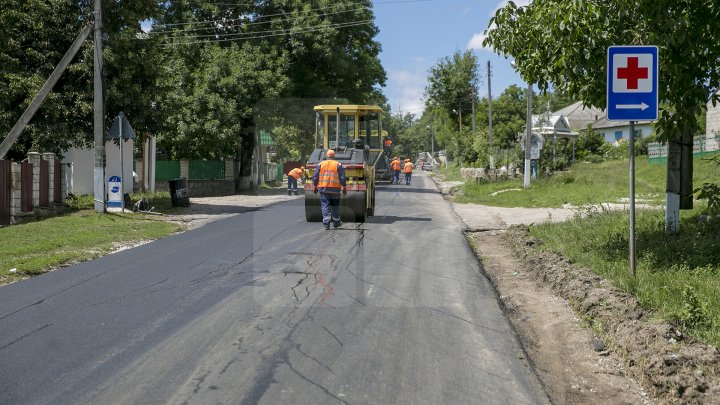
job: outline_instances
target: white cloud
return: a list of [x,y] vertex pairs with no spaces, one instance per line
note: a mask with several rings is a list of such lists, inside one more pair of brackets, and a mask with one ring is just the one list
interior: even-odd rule
[[[509,0],[503,0],[498,3],[494,9],[490,14],[491,17],[494,17],[497,11],[500,9],[504,7],[508,4]],[[513,0],[513,1],[517,7],[524,7],[529,5],[532,1],[533,0]]]
[[[473,34],[466,47],[467,49],[474,50],[484,50],[493,51],[493,49],[489,47],[483,46],[482,43],[487,36],[484,32],[479,32],[474,34]],[[498,10],[504,7],[508,4],[509,0],[501,0],[496,6],[490,14],[493,18]],[[524,7],[529,5],[533,0],[513,0],[517,7]],[[488,29],[492,29],[496,26],[493,23]]]
[[405,113],[409,112],[418,115],[422,114],[424,107],[423,95],[426,84],[426,73],[417,70],[415,71],[403,69],[388,69],[388,83],[392,89],[389,95],[389,101],[394,113],[400,112]]
[[476,50],[488,50],[492,51],[492,48],[484,46],[482,43],[487,36],[487,35],[481,32],[482,33],[475,33],[469,41],[466,47],[467,49]]

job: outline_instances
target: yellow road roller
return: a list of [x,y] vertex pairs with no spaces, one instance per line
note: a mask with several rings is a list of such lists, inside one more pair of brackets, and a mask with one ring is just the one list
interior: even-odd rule
[[[344,221],[364,222],[367,217],[374,215],[375,201],[375,166],[383,157],[381,118],[382,109],[378,106],[362,105],[318,105],[313,108],[316,114],[315,137],[316,147],[306,163],[306,178],[312,179],[317,165],[325,159],[325,152],[330,149],[335,150],[335,159],[345,167],[347,195],[341,197],[341,216]],[[319,195],[313,193],[312,180],[305,183],[305,213],[307,222],[320,222],[322,218]]]

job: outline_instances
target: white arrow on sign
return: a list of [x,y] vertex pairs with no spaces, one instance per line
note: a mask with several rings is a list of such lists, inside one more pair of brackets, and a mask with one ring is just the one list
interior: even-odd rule
[[617,104],[616,107],[618,109],[639,109],[642,111],[650,107],[649,106],[643,102],[640,103],[642,104]]

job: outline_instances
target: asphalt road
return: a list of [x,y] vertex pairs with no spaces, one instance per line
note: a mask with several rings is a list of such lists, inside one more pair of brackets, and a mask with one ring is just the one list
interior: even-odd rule
[[426,176],[415,177],[412,186],[381,186],[377,195],[377,216],[363,224],[345,223],[341,229],[325,231],[319,223],[305,223],[302,200],[295,200],[209,224],[201,228],[15,284],[0,288],[0,404],[186,404],[335,404],[523,404],[548,402],[497,302],[496,294],[475,260],[448,205]]

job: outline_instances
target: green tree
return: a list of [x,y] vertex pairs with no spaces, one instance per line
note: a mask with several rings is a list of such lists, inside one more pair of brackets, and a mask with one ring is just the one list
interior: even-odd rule
[[[471,119],[471,103],[475,101],[480,80],[480,73],[477,58],[471,51],[460,52],[456,51],[452,56],[443,58],[429,70],[428,83],[425,90],[425,100],[426,110],[430,110],[432,114],[442,116],[443,128],[447,125],[455,128],[455,136],[446,138],[449,133],[443,129],[438,138],[448,151],[450,158],[458,159],[464,162],[472,162],[476,160],[477,154],[472,147],[475,136],[467,124]],[[444,120],[451,117],[454,119]]]
[[[92,0],[0,0],[0,66],[0,95],[0,135],[7,134],[41,87],[81,30],[92,18]],[[104,28],[108,38],[105,46],[107,83],[107,123],[119,111],[124,110],[138,131],[142,133],[157,120],[149,118],[148,98],[155,79],[155,70],[145,68],[153,65],[156,52],[152,51],[152,45],[134,39],[141,31],[139,22],[157,15],[158,3],[152,0],[139,0],[132,2],[104,1]],[[92,41],[88,41],[70,65],[29,125],[7,155],[12,159],[22,159],[30,149],[60,153],[74,145],[82,146],[92,143],[93,64]]]
[[[626,0],[608,1],[586,0],[577,1],[550,0],[540,2],[536,1],[525,7],[518,7],[512,2],[499,10],[491,20],[485,43],[504,55],[513,57],[517,62],[518,69],[525,80],[545,89],[551,84],[562,93],[581,100],[586,104],[600,106],[605,105],[606,71],[606,49],[613,44],[650,44],[658,46],[661,65],[659,72],[659,99],[670,107],[661,110],[656,128],[660,139],[689,144],[700,127],[697,119],[709,99],[718,100],[714,93],[720,85],[720,70],[717,65],[720,58],[720,5],[716,2],[704,0]],[[685,207],[692,206],[692,185],[682,181],[680,195]],[[685,149],[681,164],[692,174],[691,150]]]
[[[246,185],[251,169],[250,163],[258,129],[253,114],[259,101],[268,98],[289,99],[298,98],[342,98],[361,103],[383,99],[375,86],[384,85],[385,75],[378,58],[380,46],[373,38],[377,35],[370,1],[288,1],[229,4],[182,2],[167,2],[150,36],[169,48],[170,69],[166,72],[167,103],[168,114],[163,132],[164,145],[179,154],[205,157],[230,153],[241,157],[241,175]],[[293,119],[282,119],[280,110],[268,108],[266,103],[261,109],[265,122],[277,125],[277,129],[265,128],[287,144],[282,145],[280,152],[289,156],[303,155],[313,144],[310,133]],[[207,66],[218,63],[220,67]]]
[[425,89],[425,102],[426,108],[441,108],[448,114],[459,111],[465,111],[466,117],[470,117],[470,104],[476,97],[480,80],[480,73],[477,58],[470,50],[463,52],[457,51],[451,56],[443,58],[434,66],[430,69],[428,77],[428,84]]

